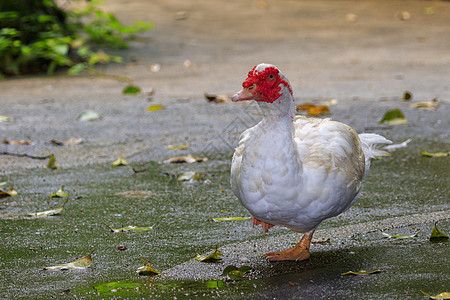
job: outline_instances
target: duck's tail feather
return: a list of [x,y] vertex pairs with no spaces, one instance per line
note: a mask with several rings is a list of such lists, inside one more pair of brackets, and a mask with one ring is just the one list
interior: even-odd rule
[[366,166],[365,169],[365,174],[369,170],[371,159],[384,156],[390,156],[390,153],[386,151],[378,149],[378,145],[386,144],[390,144],[393,142],[380,135],[372,133],[363,133],[359,135],[361,143],[362,149],[364,153]]

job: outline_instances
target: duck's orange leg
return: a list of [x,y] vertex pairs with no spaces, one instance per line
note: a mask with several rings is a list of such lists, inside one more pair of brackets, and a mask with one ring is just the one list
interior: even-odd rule
[[254,227],[256,225],[262,225],[263,232],[264,236],[268,231],[268,229],[274,226],[274,225],[267,223],[264,222],[257,219],[253,217],[252,218],[252,227]]
[[291,248],[278,252],[273,252],[265,253],[266,259],[270,261],[283,261],[287,260],[296,261],[307,260],[310,256],[310,251],[309,253],[310,244],[314,231],[315,230],[305,233],[301,240],[298,244]]

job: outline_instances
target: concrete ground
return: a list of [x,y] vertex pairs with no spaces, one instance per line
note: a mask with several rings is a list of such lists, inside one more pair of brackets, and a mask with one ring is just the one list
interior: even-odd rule
[[[329,278],[330,270],[317,267],[327,265],[335,272],[345,269],[326,261],[346,261],[349,252],[372,255],[376,249],[392,247],[373,236],[366,240],[364,235],[380,229],[398,228],[429,231],[434,221],[449,219],[449,202],[448,157],[423,159],[420,151],[449,152],[450,69],[450,2],[446,1],[187,1],[108,0],[105,7],[127,25],[136,20],[153,21],[156,28],[133,39],[128,50],[113,52],[124,57],[124,64],[99,66],[99,70],[110,75],[128,77],[145,91],[156,90],[154,95],[125,96],[120,93],[127,83],[108,78],[83,74],[71,77],[62,72],[52,77],[27,76],[0,81],[0,114],[15,118],[12,122],[0,122],[0,139],[33,141],[33,145],[21,146],[1,144],[0,152],[19,153],[40,156],[54,154],[65,186],[86,186],[94,182],[103,189],[102,184],[129,174],[103,170],[101,166],[121,156],[137,167],[153,161],[160,162],[174,155],[164,147],[188,142],[191,153],[208,156],[210,160],[203,171],[209,175],[216,167],[221,177],[220,186],[230,203],[237,202],[227,184],[228,164],[240,132],[259,121],[259,112],[255,104],[207,103],[203,93],[231,94],[237,91],[250,68],[261,62],[276,64],[290,80],[298,104],[305,102],[321,103],[336,98],[339,104],[331,107],[331,118],[347,123],[359,131],[380,133],[397,143],[412,138],[407,150],[396,151],[388,160],[374,163],[373,172],[367,179],[360,205],[325,224],[319,235],[331,237],[332,245],[318,246],[319,259],[300,267],[283,264],[270,267],[258,254],[292,243],[298,237],[279,230],[273,237],[262,239],[255,233],[245,233],[234,238],[216,238],[224,245],[225,261],[212,269],[194,261],[176,266],[192,257],[193,249],[171,261],[164,259],[165,272],[160,280],[219,280],[221,267],[228,263],[245,263],[253,268],[251,287],[244,285],[228,287],[223,294],[238,299],[243,294],[257,298],[326,298],[339,299],[347,295],[358,296],[358,290],[335,289],[335,277],[328,284],[319,278]],[[16,200],[2,200],[0,236],[7,253],[19,245],[27,247],[27,240],[14,239],[17,230],[33,232],[37,229],[7,218],[9,214],[40,207],[33,199],[49,191],[50,182],[60,182],[57,176],[45,173],[46,161],[0,154],[0,180],[21,183],[22,196]],[[390,126],[378,124],[385,111],[400,107],[409,121],[408,125]],[[448,242],[440,248],[426,244],[426,233],[419,242],[399,244],[409,251],[419,244],[433,252],[447,265]],[[447,271],[434,267],[429,278],[435,281],[431,293],[449,291]],[[23,284],[26,297],[54,295],[44,279],[41,289]],[[360,291],[362,295],[374,298],[401,298],[406,288],[392,293],[380,294],[372,290]],[[439,100],[438,110],[429,111],[409,107],[412,102]],[[81,137],[84,143],[70,147],[59,147],[49,142],[53,139],[64,141],[73,136]],[[88,109],[99,112],[101,119],[90,122],[78,122],[77,117]],[[3,283],[0,289],[2,296],[17,296],[12,283]],[[99,170],[105,176],[81,175],[84,166]],[[214,236],[206,242],[199,238],[198,245],[206,252],[214,242]],[[6,256],[2,266],[26,268],[10,258]],[[163,104],[165,109],[157,112],[144,111],[150,104]],[[363,199],[383,204],[390,201],[394,204],[377,209]],[[405,90],[414,94],[411,102],[400,101]],[[200,224],[196,235],[208,235],[208,229]],[[301,280],[317,282],[311,288],[303,287]],[[230,225],[238,233],[250,225]],[[116,279],[113,275],[99,275],[105,281]],[[329,294],[315,295],[317,289],[327,289]],[[183,288],[172,283],[179,298]],[[64,287],[62,278],[55,293],[59,294]],[[415,288],[408,297],[421,298]],[[161,64],[158,72],[150,71],[153,64]],[[71,290],[76,289],[78,280],[70,281]],[[33,280],[40,284],[40,273],[36,272]],[[190,239],[188,230],[179,242]],[[237,214],[245,211],[230,204]],[[349,232],[346,236],[336,236],[340,231]],[[448,230],[448,221],[442,221],[443,228]],[[177,172],[162,166],[163,172]],[[96,189],[88,191],[95,199]],[[371,260],[366,266],[379,266]],[[301,274],[295,279],[282,277]],[[198,197],[207,197],[207,190]],[[192,65],[183,66],[188,59]],[[383,221],[397,224],[387,226]],[[194,292],[202,289],[194,285]],[[238,249],[235,256],[231,249]],[[185,214],[197,214],[194,210]],[[32,189],[27,182],[35,184]]]

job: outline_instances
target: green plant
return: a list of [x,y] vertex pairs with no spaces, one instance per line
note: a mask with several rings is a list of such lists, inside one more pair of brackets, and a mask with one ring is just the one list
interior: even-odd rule
[[73,9],[64,10],[57,5],[54,0],[1,0],[0,7],[0,75],[15,75],[45,71],[51,75],[57,67],[69,67],[68,74],[75,74],[98,63],[121,62],[121,57],[108,55],[102,50],[94,51],[91,45],[102,44],[108,47],[124,48],[128,46],[126,41],[127,37],[152,28],[153,24],[146,22],[137,22],[130,26],[123,26],[114,15],[103,11],[98,7],[99,2],[87,0],[72,0],[71,4],[78,4]]

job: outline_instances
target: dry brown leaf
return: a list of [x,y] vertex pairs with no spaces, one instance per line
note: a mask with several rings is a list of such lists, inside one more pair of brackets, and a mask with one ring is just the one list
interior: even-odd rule
[[308,109],[307,114],[309,116],[315,116],[328,115],[329,113],[330,112],[328,107],[324,105],[318,105],[320,106],[315,106]]
[[35,144],[31,141],[21,140],[9,140],[5,138],[4,140],[3,138],[3,142],[4,144],[15,145],[31,145]]
[[166,163],[187,163],[191,164],[191,163],[207,161],[208,159],[205,157],[195,157],[190,154],[187,154],[189,155],[174,157],[169,159],[163,162]]
[[205,97],[208,102],[219,103],[226,103],[224,102],[230,103],[232,102],[230,96],[224,94],[220,94],[216,95],[217,94],[212,94],[204,93],[204,95]]
[[315,107],[315,105],[311,103],[305,103],[298,105],[296,108],[297,111],[302,110],[306,111],[312,107]]

